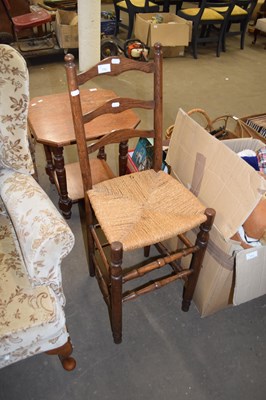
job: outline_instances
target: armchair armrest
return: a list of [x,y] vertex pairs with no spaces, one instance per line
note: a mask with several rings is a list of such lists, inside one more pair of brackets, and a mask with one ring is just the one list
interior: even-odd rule
[[4,169],[0,171],[0,193],[17,235],[30,281],[35,285],[39,285],[46,284],[52,287],[59,297],[61,304],[64,304],[64,299],[61,282],[61,260],[72,250],[74,243],[74,235],[65,221],[49,198],[32,176],[19,173],[10,170]]

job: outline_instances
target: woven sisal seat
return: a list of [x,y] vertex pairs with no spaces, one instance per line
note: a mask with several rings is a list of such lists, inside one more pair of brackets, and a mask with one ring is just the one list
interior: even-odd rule
[[109,243],[120,241],[123,245],[125,251],[143,247],[165,240],[187,231],[197,226],[207,219],[204,213],[205,208],[194,195],[175,179],[161,171],[156,173],[154,170],[149,170],[139,173],[135,173],[103,182],[96,185],[88,192],[89,198],[97,218],[107,238]]

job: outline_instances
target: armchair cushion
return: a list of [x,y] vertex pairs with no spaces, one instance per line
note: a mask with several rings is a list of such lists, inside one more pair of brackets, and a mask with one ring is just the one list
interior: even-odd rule
[[46,194],[38,184],[31,176],[22,174],[8,169],[0,170],[0,193],[13,225],[20,245],[20,247],[30,280],[33,285],[50,285],[56,293],[62,306],[65,302],[61,284],[61,260],[69,253],[73,246],[74,242],[74,238],[73,234],[65,221]]
[[49,286],[34,286],[30,283],[17,238],[2,201],[0,207],[0,298],[0,308],[1,312],[0,325],[0,368],[16,361],[38,353],[58,347],[62,345],[67,341],[68,335],[65,326],[65,317],[56,295]]

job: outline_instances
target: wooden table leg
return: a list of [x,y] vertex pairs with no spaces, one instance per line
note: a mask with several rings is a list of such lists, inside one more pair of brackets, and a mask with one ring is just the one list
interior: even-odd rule
[[46,173],[49,177],[50,182],[53,184],[55,183],[54,178],[54,169],[55,171],[53,160],[52,153],[50,147],[47,145],[43,145],[46,158],[46,165],[45,169]]
[[54,156],[54,160],[53,161],[58,183],[59,199],[59,207],[65,219],[70,219],[71,215],[72,200],[68,197],[67,186],[66,173],[64,165],[63,148],[64,147],[53,147],[52,150]]

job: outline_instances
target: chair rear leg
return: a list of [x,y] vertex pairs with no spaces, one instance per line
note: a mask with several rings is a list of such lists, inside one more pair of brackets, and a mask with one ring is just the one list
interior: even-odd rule
[[122,264],[123,250],[121,242],[113,242],[111,245],[111,268],[110,272],[111,276],[111,297],[110,312],[111,324],[114,342],[117,344],[121,343],[122,339],[122,270],[121,266]]
[[184,289],[182,305],[182,310],[186,312],[188,311],[193,297],[197,282],[200,271],[206,250],[209,238],[209,232],[213,224],[214,219],[215,215],[215,211],[212,209],[206,209],[205,214],[208,217],[205,223],[201,224],[199,233],[197,234],[196,245],[200,248],[197,252],[193,254],[191,262],[190,267],[193,271],[193,272],[189,277]]

